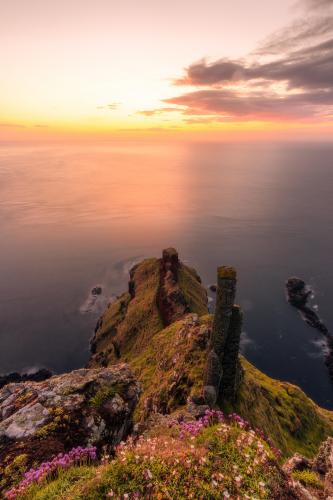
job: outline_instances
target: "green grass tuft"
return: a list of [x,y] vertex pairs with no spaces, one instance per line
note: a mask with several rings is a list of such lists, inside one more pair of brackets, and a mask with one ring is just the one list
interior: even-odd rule
[[311,487],[319,489],[323,489],[323,487],[322,483],[316,473],[310,470],[304,470],[300,471],[296,471],[292,473],[293,478],[298,481],[302,484],[307,487]]

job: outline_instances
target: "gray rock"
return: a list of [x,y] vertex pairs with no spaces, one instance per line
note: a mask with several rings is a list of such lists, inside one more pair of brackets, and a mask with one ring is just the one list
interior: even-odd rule
[[126,364],[120,364],[108,368],[96,369],[80,369],[66,374],[55,376],[41,382],[29,381],[5,385],[0,391],[0,463],[10,466],[17,455],[27,454],[27,466],[35,465],[49,459],[58,453],[65,452],[75,446],[95,446],[100,449],[105,446],[111,449],[127,436],[132,427],[132,417],[139,395],[139,385]]

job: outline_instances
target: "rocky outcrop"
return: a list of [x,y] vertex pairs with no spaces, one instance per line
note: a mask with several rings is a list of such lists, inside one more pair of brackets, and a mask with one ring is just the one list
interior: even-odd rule
[[184,317],[191,312],[199,315],[208,314],[207,300],[207,292],[202,285],[199,277],[195,270],[183,264],[179,259],[177,251],[171,247],[163,251],[162,258],[158,259],[147,259],[133,267],[130,271],[130,279],[127,292],[123,294],[109,306],[97,323],[95,333],[91,343],[91,349],[92,355],[88,366],[107,366],[120,360],[128,361],[147,347],[156,333],[172,323]]
[[291,277],[286,282],[286,287],[287,301],[294,307],[298,309],[302,317],[307,324],[318,331],[323,334],[326,340],[327,352],[325,355],[325,363],[328,368],[331,381],[333,382],[333,336],[318,315],[308,304],[308,298],[312,295],[312,291],[301,278]]
[[331,473],[333,480],[333,438],[329,437],[326,441],[323,442],[319,449],[318,453],[313,461],[313,465],[312,466],[314,470],[323,475],[327,475],[327,474]]
[[317,314],[308,304],[308,300],[312,293],[312,290],[308,287],[304,281],[296,277],[292,277],[287,280],[286,285],[287,299],[289,303],[300,311],[306,323],[310,326],[316,329],[325,335],[329,335],[329,331]]
[[7,384],[11,383],[15,383],[27,381],[34,381],[39,382],[45,380],[49,378],[53,375],[52,372],[44,368],[32,373],[27,373],[21,374],[17,372],[13,372],[5,375],[0,376],[0,389]]
[[[333,498],[333,438],[329,437],[322,443],[316,456],[311,460],[297,453],[287,460],[282,467],[284,472],[288,475],[297,479],[300,477],[297,473],[302,472],[306,472],[309,474],[304,476],[303,488],[301,488],[301,484],[294,484],[295,489],[303,493],[304,496],[300,496],[301,499],[305,498],[314,499],[329,499]],[[315,478],[310,481],[308,479],[308,485],[306,482],[306,477]]]
[[207,358],[204,380],[204,397],[207,403],[212,406],[217,402],[222,402],[223,399],[233,400],[236,396],[237,388],[240,378],[240,366],[238,357],[242,324],[242,314],[240,308],[234,304],[236,292],[236,272],[234,268],[222,266],[218,268],[217,279],[216,304],[212,333],[209,352]]
[[[139,380],[142,390],[135,414],[135,422],[146,427],[156,415],[187,411],[193,416],[201,415],[207,408],[207,402],[225,406],[250,421],[252,426],[265,429],[285,457],[297,451],[312,456],[322,440],[333,433],[333,413],[319,408],[298,388],[290,384],[271,379],[255,368],[238,354],[242,317],[241,309],[235,305],[236,273],[234,269],[226,267],[219,269],[217,306],[215,318],[208,314],[206,293],[195,270],[182,263],[174,249],[165,251],[160,259],[147,259],[133,267],[130,272],[129,290],[109,306],[98,323],[92,345],[92,355],[89,363],[90,367],[110,366],[121,361],[127,362]],[[190,312],[177,321],[177,314],[163,318],[160,296],[161,285],[167,281],[169,290],[175,286],[180,288]],[[173,305],[168,311],[180,311]]]
[[8,384],[0,390],[0,462],[3,472],[11,469],[11,463],[23,455],[26,466],[47,460],[52,456],[76,446],[106,446],[111,448],[122,440],[131,429],[133,412],[139,396],[138,384],[128,367],[123,364],[110,368],[77,370],[70,373],[52,377],[42,382],[25,382]]
[[298,453],[296,453],[291,457],[284,463],[283,468],[284,472],[290,475],[294,472],[297,471],[302,471],[311,468],[312,464],[311,460],[303,456]]

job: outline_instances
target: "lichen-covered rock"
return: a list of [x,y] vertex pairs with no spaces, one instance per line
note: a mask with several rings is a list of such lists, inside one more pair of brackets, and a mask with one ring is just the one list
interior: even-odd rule
[[300,499],[333,499],[333,438],[329,437],[322,443],[316,456],[311,460],[297,453],[296,453],[284,463],[282,469],[291,479],[292,485],[294,489],[298,494]]
[[296,471],[300,471],[304,470],[309,469],[312,467],[312,461],[296,452],[295,454],[286,461],[282,467],[285,473],[289,474],[289,475]]
[[[10,466],[17,456],[24,454],[26,467],[39,463],[48,459],[56,453],[63,452],[75,446],[107,446],[111,448],[122,440],[132,428],[132,415],[139,397],[139,385],[127,365],[122,364],[109,368],[76,370],[69,373],[52,377],[42,382],[29,381],[9,384],[0,389],[0,476],[7,470],[12,470]],[[8,479],[4,478],[6,484]]]
[[329,436],[322,444],[313,462],[313,468],[318,472],[322,474],[333,473],[333,438]]

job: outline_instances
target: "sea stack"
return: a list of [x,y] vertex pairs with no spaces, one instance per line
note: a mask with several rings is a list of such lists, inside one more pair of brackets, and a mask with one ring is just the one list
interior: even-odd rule
[[242,324],[242,314],[240,308],[234,304],[236,293],[236,287],[237,279],[236,270],[232,267],[223,266],[218,268],[217,273],[217,280],[216,303],[214,319],[209,352],[207,358],[206,369],[204,381],[204,397],[207,404],[214,406],[216,402],[222,402],[224,399],[233,400],[236,395],[240,371],[238,358],[240,339]]

